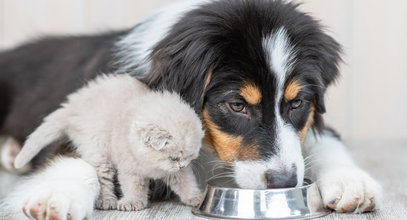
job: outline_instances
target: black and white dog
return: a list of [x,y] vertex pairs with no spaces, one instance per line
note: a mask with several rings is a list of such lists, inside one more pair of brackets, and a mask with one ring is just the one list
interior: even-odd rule
[[[221,162],[232,167],[234,181],[240,186],[246,188],[273,188],[301,186],[305,175],[318,181],[325,205],[339,212],[352,212],[359,213],[372,210],[380,204],[381,188],[369,175],[354,164],[343,144],[334,133],[323,126],[322,115],[325,111],[324,96],[327,87],[337,78],[340,59],[340,47],[336,41],[324,33],[319,23],[306,14],[299,11],[296,5],[278,0],[203,0],[178,3],[157,11],[130,30],[94,36],[51,38],[0,53],[0,132],[22,142],[41,121],[43,116],[56,109],[66,96],[99,73],[114,72],[127,72],[142,80],[152,88],[176,91],[200,114],[207,133],[205,142]],[[23,207],[27,215],[34,217],[55,214],[37,207],[38,202],[53,205],[61,219],[68,213],[73,217],[79,219],[91,213],[97,191],[94,170],[79,159],[64,158],[35,175],[20,187],[17,198],[24,201]],[[40,163],[44,158],[38,158],[36,163]]]

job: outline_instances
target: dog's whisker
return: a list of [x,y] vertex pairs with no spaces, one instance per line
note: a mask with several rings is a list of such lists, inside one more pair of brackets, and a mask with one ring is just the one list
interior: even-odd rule
[[314,154],[306,155],[308,156],[304,158],[304,162],[305,161],[318,155],[316,153],[312,153]]
[[234,173],[232,172],[222,172],[224,173],[220,173],[215,175],[211,177],[206,181],[208,181],[219,178],[224,177],[233,177]]
[[223,176],[212,177],[210,178],[206,181],[210,181],[223,178],[232,178],[235,176],[231,175],[225,175]]

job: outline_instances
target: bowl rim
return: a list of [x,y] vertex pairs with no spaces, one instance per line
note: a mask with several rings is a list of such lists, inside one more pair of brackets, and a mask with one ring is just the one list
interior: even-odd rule
[[313,186],[317,184],[314,182],[308,183],[307,181],[303,186],[286,188],[281,188],[263,189],[252,189],[246,188],[228,187],[214,185],[209,182],[208,181],[206,187],[208,188],[212,188],[218,190],[229,190],[240,191],[244,191],[271,192],[280,192],[287,191],[300,190],[308,188]]

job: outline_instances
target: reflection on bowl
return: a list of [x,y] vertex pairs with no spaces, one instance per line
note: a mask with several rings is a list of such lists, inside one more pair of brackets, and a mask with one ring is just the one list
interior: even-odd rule
[[215,186],[210,183],[206,188],[206,195],[200,206],[192,210],[193,214],[203,217],[218,218],[241,219],[306,219],[324,216],[332,212],[324,208],[318,187],[315,183],[305,185],[301,187],[277,189],[267,189],[259,190],[232,188]]

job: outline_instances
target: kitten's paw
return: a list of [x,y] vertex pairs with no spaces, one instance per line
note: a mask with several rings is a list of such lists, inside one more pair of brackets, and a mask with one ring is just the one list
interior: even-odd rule
[[200,194],[184,199],[181,200],[183,203],[189,206],[195,207],[199,206],[202,200],[203,200],[203,195],[201,194]]
[[41,220],[49,219],[56,220],[64,220],[69,219],[76,220],[80,220],[86,217],[86,213],[81,210],[72,199],[62,193],[56,192],[45,191],[42,193],[38,193],[35,195],[29,196],[22,208],[23,213],[30,219]]
[[117,209],[121,211],[138,211],[147,208],[148,202],[147,200],[144,200],[130,199],[123,198],[119,200],[117,205]]
[[117,199],[115,198],[98,198],[95,205],[97,209],[102,210],[115,210],[117,206]]
[[14,164],[14,162],[18,154],[21,150],[21,145],[14,138],[10,137],[8,137],[4,142],[0,148],[0,158],[1,166],[6,170],[10,172],[19,173],[25,173],[31,170],[31,166],[32,165],[28,164],[23,167],[19,169],[15,169]]
[[338,212],[355,213],[361,213],[371,211],[376,208],[377,209],[380,205],[380,201],[382,193],[382,189],[380,185],[364,171],[354,167],[347,167],[343,168],[337,168],[332,170],[328,170],[320,174],[318,183],[325,206]]

